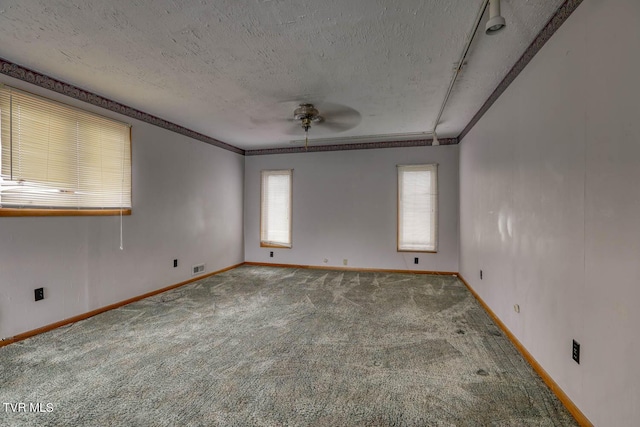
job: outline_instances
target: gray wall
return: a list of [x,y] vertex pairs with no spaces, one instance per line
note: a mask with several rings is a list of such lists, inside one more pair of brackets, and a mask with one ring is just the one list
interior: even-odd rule
[[[1,82],[103,114],[132,124],[133,215],[124,218],[124,251],[119,251],[119,217],[0,217],[0,338],[5,338],[113,303],[189,279],[192,264],[206,263],[206,272],[214,271],[243,261],[243,157],[207,144],[73,100],[1,75]],[[44,287],[46,299],[34,303],[33,288]],[[173,268],[172,260],[179,258],[179,268]]]
[[[254,156],[247,156],[245,160],[245,261],[310,265],[343,266],[343,259],[348,259],[348,267],[441,271],[458,271],[458,146],[440,146],[391,149],[380,149]],[[396,249],[397,201],[397,164],[414,164],[419,163],[439,163],[439,249],[437,254],[398,253]],[[289,249],[261,248],[259,238],[260,171],[264,169],[286,169],[293,168],[293,247]],[[412,262],[416,255],[420,260],[418,266]],[[274,258],[269,258],[270,250],[274,250]]]
[[[599,426],[636,426],[640,417],[640,343],[638,339],[640,288],[640,199],[637,186],[640,181],[640,138],[638,134],[640,87],[640,3],[636,0],[584,1],[460,144],[461,273],[498,316],[593,423]],[[583,346],[580,366],[571,360],[572,338]],[[520,304],[520,314],[514,312],[513,304]],[[484,280],[479,280],[479,269],[484,271]]]

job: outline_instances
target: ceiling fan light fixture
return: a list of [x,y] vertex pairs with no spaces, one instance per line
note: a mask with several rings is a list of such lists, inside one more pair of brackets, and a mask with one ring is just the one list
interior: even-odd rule
[[305,131],[305,141],[309,141],[307,135],[312,123],[320,122],[323,118],[319,115],[319,111],[311,104],[299,104],[298,108],[294,112],[294,119],[300,121],[302,127]]
[[505,18],[501,15],[500,4],[500,0],[489,0],[490,15],[488,20],[486,24],[486,34],[491,35],[495,34],[501,30],[506,26],[506,22]]
[[293,113],[293,118],[295,122],[302,127],[305,133],[304,143],[307,148],[309,140],[309,131],[313,124],[319,124],[328,130],[335,132],[343,132],[354,127],[359,123],[361,116],[357,111],[349,107],[337,104],[323,103],[321,107],[323,110],[323,116],[313,104],[307,103],[300,103]]

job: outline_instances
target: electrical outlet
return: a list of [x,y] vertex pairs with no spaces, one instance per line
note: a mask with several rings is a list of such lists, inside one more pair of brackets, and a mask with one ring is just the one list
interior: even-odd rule
[[579,364],[580,364],[580,345],[577,341],[573,340],[572,353],[572,357],[575,362]]
[[35,300],[36,301],[38,301],[44,299],[44,289],[42,288],[38,288],[34,290]]
[[273,258],[274,256],[274,252],[272,251],[270,251],[270,255],[269,256]]
[[343,265],[346,265],[344,266],[348,265],[348,259],[343,259]]
[[483,280],[483,272],[484,271],[480,270],[480,280]]
[[173,262],[173,266],[174,268],[178,267],[178,259],[174,259]]
[[520,313],[520,309],[519,304],[515,304],[514,306],[514,310],[516,313]]
[[419,259],[420,258],[416,257],[414,259],[414,264],[418,264],[419,263]]
[[326,263],[324,264],[328,263],[328,259],[326,258],[325,258],[323,259],[323,263]]

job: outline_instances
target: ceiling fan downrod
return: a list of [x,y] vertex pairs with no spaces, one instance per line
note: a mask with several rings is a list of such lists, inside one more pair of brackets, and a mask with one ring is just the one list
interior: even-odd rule
[[318,122],[322,120],[322,118],[319,114],[319,111],[311,104],[299,104],[298,108],[294,112],[294,120],[300,120],[301,125],[305,132],[305,150],[308,146],[308,132],[310,127],[313,122]]
[[308,125],[305,129],[305,151],[308,150]]

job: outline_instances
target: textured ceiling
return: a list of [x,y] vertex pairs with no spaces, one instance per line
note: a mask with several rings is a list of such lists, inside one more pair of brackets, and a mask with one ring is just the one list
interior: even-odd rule
[[[415,139],[415,133],[431,131],[456,66],[483,1],[459,0],[327,0],[320,2],[272,0],[131,1],[117,0],[3,0],[0,7],[0,57],[244,149],[291,147],[291,140],[301,140],[304,131],[287,122],[298,102],[314,102],[322,112],[322,105],[340,105],[359,112],[358,125],[340,133],[319,125],[311,127],[310,140],[319,138],[325,143],[352,142],[354,137],[376,135],[375,140],[396,139],[405,133]],[[438,127],[438,136],[456,138],[563,1],[502,0],[502,13],[508,22],[505,30],[489,37],[483,31],[486,14]]]

